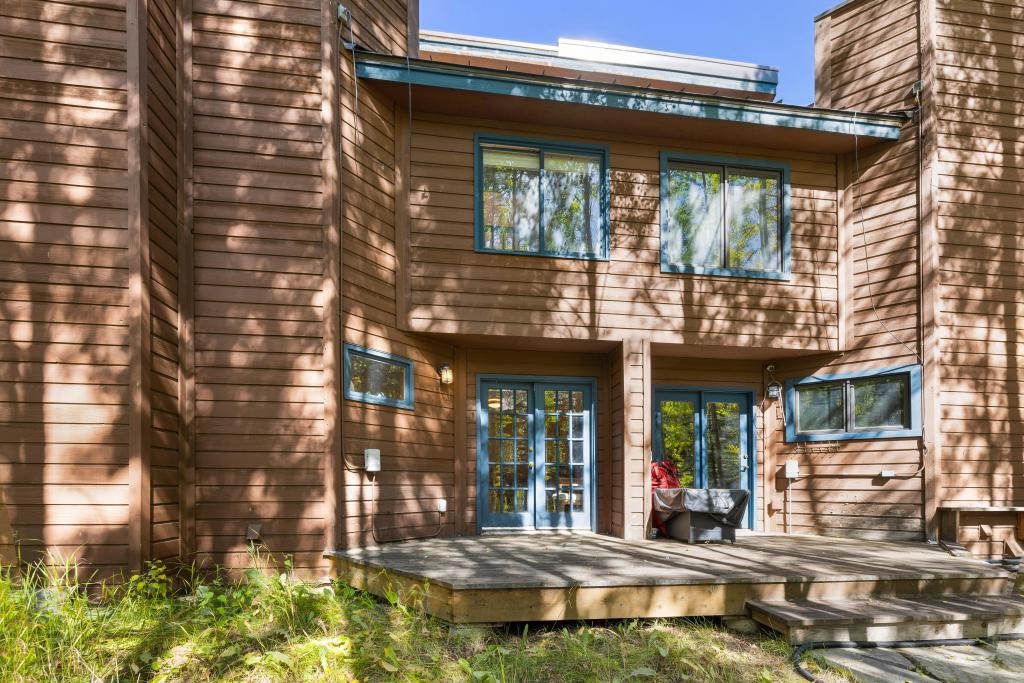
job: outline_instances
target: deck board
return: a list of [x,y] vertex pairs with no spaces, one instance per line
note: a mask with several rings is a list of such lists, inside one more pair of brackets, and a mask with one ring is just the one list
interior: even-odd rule
[[688,544],[672,541],[632,541],[592,534],[557,535],[535,534],[428,539],[330,552],[337,573],[352,584],[380,594],[386,589],[429,586],[425,606],[433,614],[458,622],[744,614],[746,601],[890,594],[1001,593],[1008,585],[1006,572],[974,559],[954,558],[932,544],[858,540],[804,535],[754,535],[741,537],[736,544]]

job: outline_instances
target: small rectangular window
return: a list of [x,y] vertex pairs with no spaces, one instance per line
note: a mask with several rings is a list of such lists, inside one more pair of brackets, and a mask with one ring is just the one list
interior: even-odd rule
[[479,181],[477,247],[482,250],[513,253],[586,258],[606,258],[608,248],[604,152],[552,144],[522,144],[500,141],[480,140],[478,145]]
[[788,272],[787,254],[787,168],[780,164],[778,168],[749,166],[716,160],[712,163],[664,157],[662,180],[662,225],[661,246],[663,271],[780,278]]
[[348,399],[409,409],[413,409],[413,368],[412,361],[403,357],[349,344],[345,345],[345,397]]
[[913,436],[920,435],[920,410],[917,397],[920,391],[920,366],[831,378],[810,378],[787,383],[787,439],[792,440],[810,440]]

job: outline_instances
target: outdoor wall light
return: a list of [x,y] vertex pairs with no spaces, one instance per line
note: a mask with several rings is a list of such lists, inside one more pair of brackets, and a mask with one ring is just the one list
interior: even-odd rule
[[768,399],[773,400],[777,400],[781,398],[782,392],[782,384],[776,381],[771,381],[767,386],[767,390],[766,394]]
[[436,370],[438,374],[439,380],[442,385],[451,385],[454,381],[454,373],[451,365],[445,363],[437,366]]

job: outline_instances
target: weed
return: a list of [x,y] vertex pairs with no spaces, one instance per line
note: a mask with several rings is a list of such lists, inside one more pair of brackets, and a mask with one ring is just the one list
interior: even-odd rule
[[0,569],[0,682],[55,681],[151,681],[159,683],[182,681],[479,681],[501,683],[517,681],[792,681],[788,647],[775,640],[748,639],[718,629],[710,622],[679,620],[629,620],[616,622],[525,625],[495,628],[450,625],[428,616],[421,607],[430,590],[426,584],[405,592],[387,591],[384,602],[338,581],[323,588],[295,580],[287,566],[284,572],[269,572],[270,564],[254,552],[253,567],[237,582],[220,572],[201,573],[192,568],[175,570],[156,562],[121,583],[82,589],[75,566],[35,566],[17,574]]

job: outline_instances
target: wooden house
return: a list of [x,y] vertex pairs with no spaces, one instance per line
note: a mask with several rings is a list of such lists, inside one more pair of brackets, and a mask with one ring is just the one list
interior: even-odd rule
[[956,539],[981,557],[1000,557],[1024,531],[1024,368],[1022,129],[1024,9],[1009,0],[851,0],[816,18],[816,103],[807,107],[776,103],[774,68],[571,39],[547,46],[419,31],[416,0],[6,0],[0,9],[0,518],[24,558],[71,555],[102,577],[171,557],[240,568],[254,539],[313,576],[327,569],[329,551],[428,535],[472,536],[497,530],[578,530],[638,541],[649,539],[651,458],[674,459],[689,486],[750,490],[744,525],[751,530],[901,541]]

